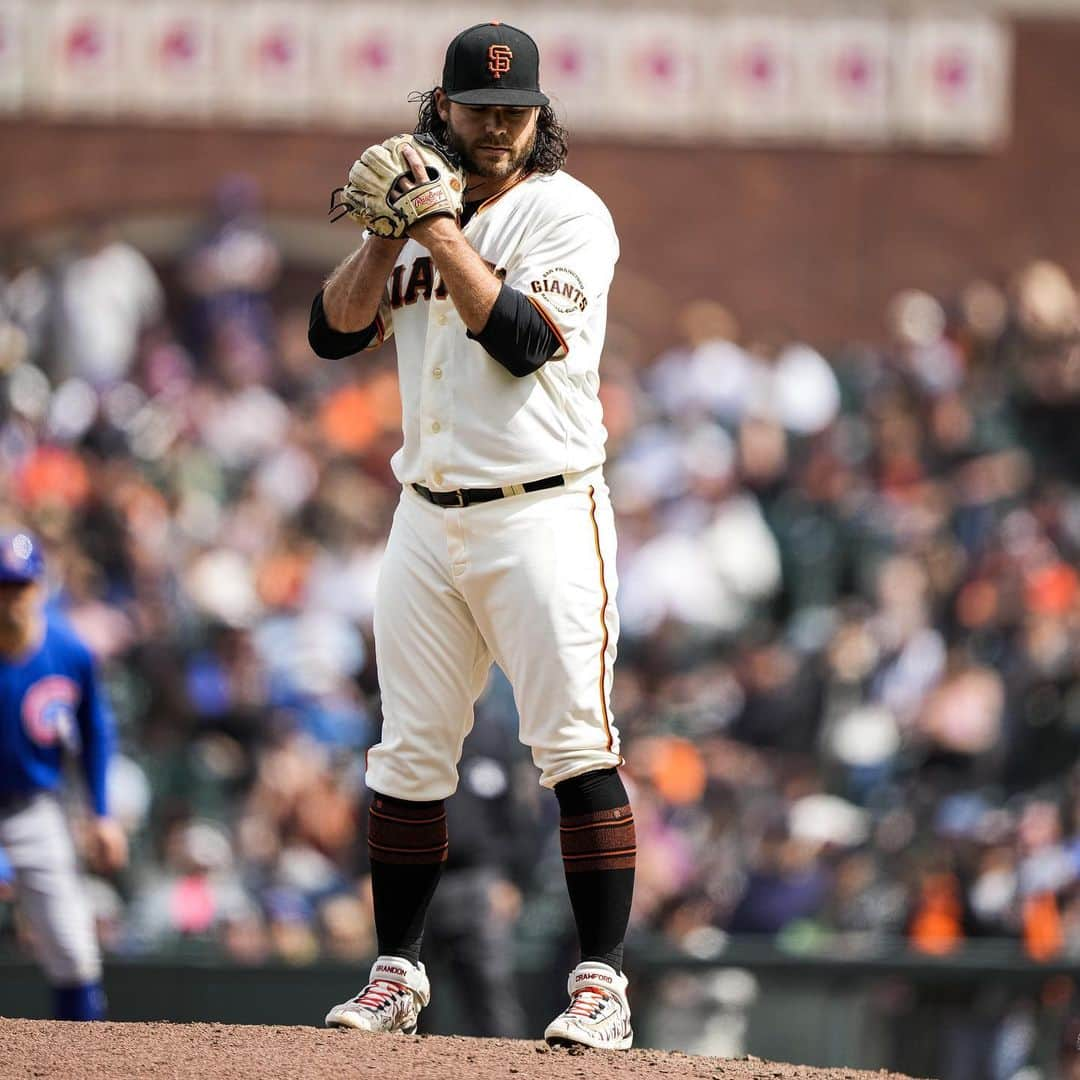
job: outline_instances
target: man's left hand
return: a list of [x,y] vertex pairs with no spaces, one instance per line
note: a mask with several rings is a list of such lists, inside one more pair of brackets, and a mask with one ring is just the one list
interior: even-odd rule
[[126,865],[128,857],[128,841],[125,831],[117,821],[110,817],[96,817],[90,822],[88,838],[88,860],[92,869],[99,873],[108,874],[117,872]]
[[422,136],[398,135],[366,150],[350,171],[348,184],[340,191],[340,203],[332,203],[331,211],[343,211],[381,238],[400,238],[415,224],[436,216],[447,216],[456,220],[461,211],[464,188],[464,175],[449,153],[433,140]]

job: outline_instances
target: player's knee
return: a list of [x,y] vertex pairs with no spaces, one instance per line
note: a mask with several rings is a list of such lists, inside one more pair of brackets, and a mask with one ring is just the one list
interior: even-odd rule
[[620,775],[615,767],[607,767],[586,772],[557,783],[554,788],[562,816],[575,816],[619,808],[628,805],[628,796]]
[[447,859],[448,835],[444,800],[409,801],[373,792],[368,818],[368,844],[370,857],[373,862],[385,862],[403,865],[429,865],[443,862]]
[[[617,777],[616,767],[623,763],[616,746],[612,751],[602,747],[588,746],[555,749],[533,746],[532,751],[533,760],[541,773],[540,781],[542,786],[555,790],[572,791],[581,786],[589,789],[597,781],[584,781],[584,777],[600,772],[611,772]],[[569,783],[569,787],[562,786]]]
[[413,802],[424,802],[444,799],[453,794],[459,784],[456,764],[433,756],[421,760],[414,754],[396,755],[377,744],[368,751],[366,781],[368,788],[384,795]]
[[560,808],[560,846],[568,875],[576,877],[587,872],[623,872],[626,904],[628,908],[636,855],[636,836],[633,815],[623,783],[615,768],[605,768],[577,775],[558,784],[555,788]]

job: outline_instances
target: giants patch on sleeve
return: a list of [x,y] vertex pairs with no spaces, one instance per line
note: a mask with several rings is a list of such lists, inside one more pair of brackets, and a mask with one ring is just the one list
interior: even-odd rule
[[544,272],[541,278],[530,281],[530,287],[533,294],[543,297],[546,303],[555,311],[566,314],[576,311],[584,312],[588,305],[588,300],[582,280],[577,273],[566,267],[555,267]]

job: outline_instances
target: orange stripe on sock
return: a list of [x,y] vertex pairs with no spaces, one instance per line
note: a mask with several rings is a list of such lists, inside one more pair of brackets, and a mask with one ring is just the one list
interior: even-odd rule
[[636,845],[631,847],[613,850],[606,850],[598,852],[588,852],[576,854],[563,854],[562,858],[565,862],[589,859],[606,859],[619,856],[626,856],[636,854]]
[[428,825],[437,823],[445,819],[446,815],[445,812],[435,817],[426,819],[416,819],[396,817],[376,810],[372,806],[369,810],[370,815],[386,821],[410,825]]
[[448,843],[444,843],[433,847],[421,848],[401,848],[382,845],[368,839],[368,846],[377,850],[401,854],[413,855],[428,854],[436,852],[440,852],[448,848]]
[[627,815],[626,817],[601,820],[580,825],[572,826],[560,826],[560,831],[565,833],[576,832],[587,829],[608,828],[615,826],[621,826],[627,824],[634,824],[634,819],[632,815]]

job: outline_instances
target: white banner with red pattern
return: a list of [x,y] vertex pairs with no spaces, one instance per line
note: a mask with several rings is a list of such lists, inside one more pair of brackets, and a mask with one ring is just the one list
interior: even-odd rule
[[0,113],[10,113],[22,109],[25,104],[26,86],[30,65],[27,53],[29,46],[29,31],[25,5],[14,0],[0,0]]
[[316,93],[316,32],[318,23],[308,5],[289,0],[254,0],[238,5],[228,21],[222,22],[224,70],[219,100],[226,115],[256,121],[307,121],[321,104]]
[[215,19],[219,11],[216,5],[205,0],[191,0],[183,4],[162,0],[147,0],[141,17],[133,25],[133,42],[130,63],[131,76],[143,108],[150,114],[164,117],[201,119],[213,115],[217,107],[216,76],[222,61],[222,43],[218,34]]
[[126,41],[134,27],[127,18],[131,11],[129,5],[116,0],[53,0],[27,5],[27,16],[31,21],[33,47],[29,55],[33,65],[27,73],[28,97],[48,113],[111,118],[120,112],[131,110],[135,103],[125,99],[123,82],[128,69]]
[[897,106],[897,135],[931,145],[993,144],[1002,140],[1008,133],[1011,90],[1011,39],[1005,27],[991,20],[920,18],[902,26],[898,51],[901,73]]
[[752,138],[788,137],[800,134],[797,33],[799,28],[794,20],[780,16],[735,14],[723,20],[717,48],[718,61],[712,69],[709,90],[716,103],[714,133],[730,132],[737,137]]
[[799,70],[795,80],[800,96],[798,106],[801,125],[810,133],[824,140],[881,143],[894,133],[892,97],[898,76],[892,65],[893,29],[887,19],[871,17],[843,17],[823,21],[813,26],[798,54]]
[[[542,85],[573,134],[630,138],[850,145],[904,145],[988,148],[1008,137],[1010,112],[1012,48],[1009,24],[988,16],[858,14],[849,9],[803,15],[758,13],[749,3],[717,12],[627,10],[516,5],[512,20],[535,37],[540,48]],[[438,84],[445,45],[458,30],[491,16],[489,9],[472,5],[377,4],[339,0],[0,0],[0,111],[170,122],[406,129],[416,116],[409,94]]]

